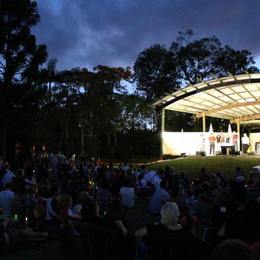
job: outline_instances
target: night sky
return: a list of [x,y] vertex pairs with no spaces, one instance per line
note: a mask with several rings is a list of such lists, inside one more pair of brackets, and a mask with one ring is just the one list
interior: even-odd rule
[[43,43],[48,46],[49,58],[58,58],[58,68],[85,67],[91,69],[98,64],[113,66],[132,66],[141,51],[156,43],[160,43],[169,46],[171,42],[175,40],[178,32],[193,28],[197,38],[215,35],[220,39],[222,43],[227,44],[236,49],[247,49],[253,53],[254,57],[260,56],[260,0],[38,0],[38,7],[41,18],[41,22],[33,30],[37,37],[39,43]]

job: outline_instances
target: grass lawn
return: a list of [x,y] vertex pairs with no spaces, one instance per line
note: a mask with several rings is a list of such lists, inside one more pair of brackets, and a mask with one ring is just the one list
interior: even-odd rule
[[235,169],[238,165],[247,175],[250,171],[251,167],[258,165],[260,165],[260,157],[256,156],[231,156],[219,155],[217,156],[206,156],[208,157],[198,156],[185,157],[169,160],[161,161],[149,164],[148,168],[153,169],[164,168],[167,166],[174,167],[175,171],[179,173],[183,171],[187,176],[195,177],[199,175],[201,168],[205,168],[208,172],[219,171],[223,171],[225,175],[231,176],[235,173]]

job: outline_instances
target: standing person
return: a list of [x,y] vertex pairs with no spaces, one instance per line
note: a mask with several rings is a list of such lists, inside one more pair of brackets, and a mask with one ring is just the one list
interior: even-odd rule
[[246,154],[249,146],[249,138],[246,133],[244,133],[242,139],[241,138],[242,146],[242,151],[245,155]]
[[175,169],[170,169],[170,170],[168,174],[166,174],[165,179],[167,181],[169,190],[173,192],[178,193],[179,191],[179,175],[173,170]]
[[233,130],[232,137],[232,143],[234,146],[235,151],[238,151],[238,134],[234,131]]
[[10,183],[6,183],[3,191],[0,192],[0,207],[2,210],[4,218],[11,218],[13,213],[13,209],[15,197],[15,195],[13,191],[11,189],[12,184]]
[[10,167],[8,163],[6,163],[8,162],[4,163],[2,170],[4,174],[2,178],[2,180],[0,180],[0,187],[1,189],[1,185],[4,190],[6,184],[8,183],[12,183],[13,182],[13,178],[16,176],[13,174],[14,173],[10,171]]
[[210,156],[211,154],[214,155],[215,151],[215,146],[216,138],[213,133],[211,133],[209,138],[210,146]]
[[5,185],[8,183],[12,183],[14,177],[15,177],[14,173],[10,171],[10,168],[8,163],[5,163],[2,170],[4,174],[1,180],[0,181],[0,188],[3,187],[1,188],[5,188]]
[[119,193],[121,200],[123,206],[127,208],[132,208],[134,207],[135,197],[135,192],[133,187],[131,187],[129,179],[126,179],[124,184],[120,189]]
[[222,137],[220,133],[218,133],[216,137],[216,149],[215,150],[219,152],[221,152],[221,149]]
[[100,185],[100,189],[97,192],[97,196],[96,201],[99,207],[101,215],[102,214],[104,214],[110,206],[110,205],[112,202],[112,195],[110,191],[109,190],[109,185],[107,181],[108,180],[103,180]]
[[154,193],[150,201],[148,210],[151,214],[158,215],[160,214],[161,207],[167,202],[171,201],[171,197],[168,191],[167,192],[168,187],[168,183],[167,182],[163,180],[160,184],[160,188],[157,189]]

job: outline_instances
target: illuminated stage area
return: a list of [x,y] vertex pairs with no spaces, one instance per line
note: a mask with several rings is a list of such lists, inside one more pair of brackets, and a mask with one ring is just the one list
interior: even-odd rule
[[[209,139],[212,133],[207,132],[162,132],[162,142],[163,154],[174,155],[179,155],[183,154],[191,156],[205,153],[205,155],[210,155],[210,145]],[[234,153],[238,151],[235,144],[232,141],[232,134],[229,142],[223,142],[216,140],[214,149],[214,153],[211,153],[212,155],[225,154],[229,154]],[[251,133],[249,136],[249,151],[253,154],[260,155],[260,133]],[[222,135],[223,133],[218,132],[214,132],[213,134],[217,137]]]
[[[225,77],[204,82],[195,85],[191,85],[181,89],[166,96],[154,103],[154,107],[161,110],[161,154],[181,155],[179,154],[193,155],[202,152],[206,155],[215,155],[221,153],[228,154],[231,152],[238,154],[242,151],[244,153],[260,154],[260,132],[246,134],[240,132],[240,125],[260,125],[260,73],[256,74],[247,74]],[[198,119],[202,118],[202,132],[166,132],[164,127],[165,121],[165,110],[169,110],[186,113],[194,114]],[[230,124],[226,133],[222,132],[213,132],[213,130],[206,131],[206,117],[211,117],[229,120]]]

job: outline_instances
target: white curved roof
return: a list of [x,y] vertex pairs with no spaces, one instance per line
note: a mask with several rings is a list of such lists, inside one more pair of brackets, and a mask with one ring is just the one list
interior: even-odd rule
[[154,103],[154,106],[163,108],[170,110],[195,114],[200,117],[204,114],[208,116],[233,120],[240,118],[242,122],[254,119],[260,119],[260,73],[257,74],[247,74],[225,77],[203,82],[195,85],[191,85],[181,89],[166,96]]

